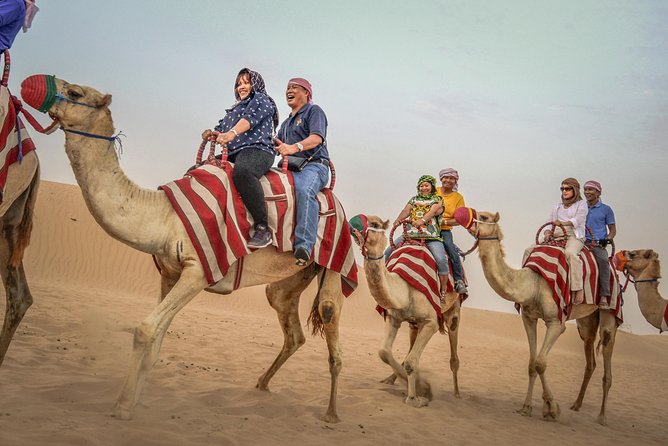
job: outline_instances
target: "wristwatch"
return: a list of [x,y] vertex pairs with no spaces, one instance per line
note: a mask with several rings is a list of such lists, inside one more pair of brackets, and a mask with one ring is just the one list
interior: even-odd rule
[[301,143],[297,142],[299,143],[296,143],[296,146],[300,152],[303,151],[304,147]]

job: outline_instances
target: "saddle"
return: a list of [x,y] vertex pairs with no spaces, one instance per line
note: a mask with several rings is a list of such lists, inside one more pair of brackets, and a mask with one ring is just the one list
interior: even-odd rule
[[[226,275],[232,264],[252,252],[247,243],[250,238],[249,232],[254,223],[252,217],[245,207],[231,179],[232,165],[226,162],[221,168],[209,163],[188,171],[184,177],[161,186],[168,199],[181,219],[203,265],[209,285],[213,285]],[[357,285],[357,267],[354,257],[349,227],[341,204],[329,187],[319,192],[316,197],[320,206],[317,238],[313,258],[316,263],[341,274],[343,292],[347,296],[353,292]],[[295,214],[294,180],[291,173],[272,168],[260,181],[265,197],[268,213],[268,225],[274,235],[272,244],[280,253],[293,251]]]

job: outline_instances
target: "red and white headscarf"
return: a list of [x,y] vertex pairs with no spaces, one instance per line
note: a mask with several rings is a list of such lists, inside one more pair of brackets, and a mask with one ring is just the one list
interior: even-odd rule
[[457,171],[453,168],[444,168],[439,171],[439,178],[441,181],[446,177],[450,177],[455,178],[456,182],[454,186],[453,185],[453,190],[456,191],[458,190],[458,185],[459,175]]

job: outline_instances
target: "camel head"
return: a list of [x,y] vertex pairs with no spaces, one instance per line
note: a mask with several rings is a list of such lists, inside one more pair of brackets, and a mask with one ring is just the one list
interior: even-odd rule
[[622,251],[618,254],[616,259],[618,264],[618,269],[627,271],[629,275],[635,279],[657,279],[661,277],[660,270],[660,266],[658,253],[650,249],[644,249],[645,250]]
[[389,227],[389,220],[383,221],[380,217],[374,216],[368,216],[363,214],[359,214],[351,218],[349,222],[351,229],[351,234],[356,243],[361,246],[363,256],[371,258],[382,256],[387,243],[387,238],[384,231]]
[[[111,124],[111,114],[108,108],[111,103],[111,95],[101,93],[93,88],[69,83],[54,76],[44,75],[31,75],[21,83],[21,95],[24,101],[34,108],[47,113],[54,121],[59,123],[63,129],[71,129],[79,131],[90,131],[94,129],[98,132],[113,133],[113,124]],[[100,126],[100,118],[107,118],[102,120],[106,123]]]
[[[494,213],[484,211],[476,212],[474,211],[477,216],[478,217],[470,222],[467,229],[469,233],[478,239],[492,239],[496,238],[500,241],[504,238],[500,227],[498,223],[500,216],[498,212]],[[466,228],[468,225],[462,225]]]

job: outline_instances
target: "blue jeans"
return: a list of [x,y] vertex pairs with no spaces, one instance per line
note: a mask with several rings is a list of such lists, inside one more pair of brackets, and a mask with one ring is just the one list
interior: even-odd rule
[[316,241],[319,212],[319,204],[316,198],[317,193],[325,187],[329,179],[329,167],[322,164],[316,163],[310,163],[300,172],[293,172],[296,200],[296,219],[294,249],[302,247],[311,253]]
[[[431,253],[437,265],[438,275],[447,276],[449,272],[448,258],[442,242],[438,240],[432,240],[430,241],[426,241],[426,246]],[[389,246],[384,253],[386,262],[387,262],[392,252],[391,246]],[[403,236],[398,236],[393,243],[397,246],[402,242]]]
[[456,247],[455,246],[451,230],[441,230],[441,236],[443,240],[443,245],[452,265],[452,269],[453,277],[455,281],[459,280],[463,280],[463,272],[460,257]]

